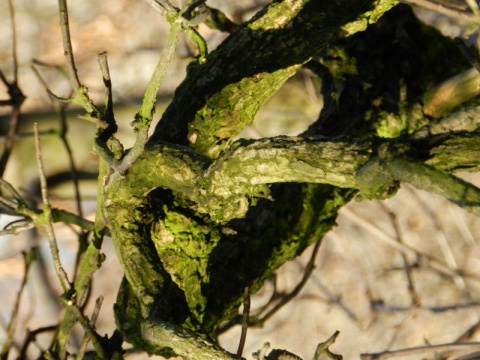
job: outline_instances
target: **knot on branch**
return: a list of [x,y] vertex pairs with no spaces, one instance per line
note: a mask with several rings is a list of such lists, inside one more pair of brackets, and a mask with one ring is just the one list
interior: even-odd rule
[[396,146],[397,145],[386,142],[379,145],[377,149],[377,155],[372,158],[364,164],[357,170],[355,175],[358,188],[363,199],[383,199],[388,198],[394,195],[400,186],[400,182],[392,176],[391,165],[394,158],[404,155],[405,151],[405,148]]
[[394,195],[398,189],[400,183],[394,179],[389,171],[383,163],[383,160],[377,157],[371,160],[370,160],[358,169],[356,173],[356,179],[358,188],[363,199],[376,199],[380,198],[382,199],[390,197]]

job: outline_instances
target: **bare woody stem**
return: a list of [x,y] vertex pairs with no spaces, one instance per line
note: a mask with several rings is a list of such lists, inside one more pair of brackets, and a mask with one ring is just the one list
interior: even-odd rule
[[80,82],[75,64],[71,39],[69,21],[68,9],[67,4],[67,0],[58,0],[59,11],[60,17],[60,21],[63,44],[64,52],[67,64],[67,69],[72,88],[76,91],[82,86]]
[[37,153],[37,164],[39,172],[43,205],[43,219],[39,221],[38,225],[44,228],[48,239],[55,269],[58,278],[63,290],[67,292],[71,290],[71,284],[65,271],[61,263],[59,255],[59,251],[53,227],[53,218],[51,208],[48,197],[47,185],[45,173],[42,159],[40,142],[37,125],[35,123],[34,127],[36,151]]

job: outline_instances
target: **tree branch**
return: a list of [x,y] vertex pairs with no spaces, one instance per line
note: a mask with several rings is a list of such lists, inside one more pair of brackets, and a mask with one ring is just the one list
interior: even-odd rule
[[[474,213],[479,213],[480,193],[476,187],[434,168],[433,166],[414,161],[405,153],[412,149],[389,147],[394,141],[376,139],[343,139],[329,140],[322,138],[294,138],[279,137],[270,139],[252,140],[238,140],[216,160],[212,161],[188,148],[164,144],[148,148],[134,166],[131,179],[137,184],[130,187],[143,196],[153,189],[159,187],[164,187],[183,194],[198,204],[198,211],[209,214],[215,221],[224,222],[244,216],[249,207],[249,199],[256,197],[268,197],[269,193],[266,184],[288,182],[318,183],[334,185],[339,187],[360,189],[365,198],[379,198],[392,195],[398,187],[398,182],[407,182],[418,188],[438,193]],[[444,153],[436,151],[429,160],[429,164],[434,164],[440,160],[434,156],[439,153],[445,163],[449,163]],[[458,160],[465,159],[459,152],[458,146],[450,155],[455,155]],[[466,136],[458,138],[452,142],[461,143]],[[470,136],[471,142],[477,143],[479,138]],[[468,157],[478,167],[477,158]],[[473,149],[464,149],[463,154]]]
[[328,2],[304,0],[275,1],[238,29],[214,51],[208,55],[205,63],[190,67],[186,80],[178,87],[172,102],[165,112],[150,139],[150,143],[164,141],[186,145],[188,142],[193,147],[211,157],[216,157],[231,144],[231,139],[250,123],[259,108],[303,64],[327,45],[340,38],[364,30],[368,24],[374,23],[382,14],[396,4],[395,0],[335,1]]

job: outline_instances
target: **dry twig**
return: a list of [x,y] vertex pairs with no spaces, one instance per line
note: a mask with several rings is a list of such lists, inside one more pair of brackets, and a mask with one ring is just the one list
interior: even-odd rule
[[[416,290],[413,275],[412,268],[406,255],[404,252],[400,252],[402,257],[404,270],[408,285],[408,290],[410,294],[411,298],[412,305],[416,306],[420,306],[421,304],[420,296]],[[391,222],[397,237],[397,241],[402,244],[404,243],[402,233],[398,221],[396,214],[383,202],[379,201],[378,203],[387,214]]]
[[463,344],[455,343],[445,344],[416,347],[404,349],[393,351],[386,351],[378,353],[364,354],[360,356],[362,360],[382,360],[392,358],[398,358],[402,356],[420,356],[420,355],[432,352],[463,351],[467,350],[472,351],[478,351],[480,348],[480,343],[477,342],[473,343],[461,343]]
[[35,141],[36,149],[37,164],[41,186],[41,190],[43,205],[43,219],[36,225],[39,226],[42,224],[48,238],[54,266],[58,278],[64,292],[68,293],[71,289],[71,284],[65,271],[61,263],[59,255],[59,251],[53,226],[53,220],[52,211],[48,197],[47,183],[43,164],[40,141],[37,124],[34,124]]
[[250,300],[250,292],[249,287],[245,287],[244,292],[243,313],[243,317],[241,334],[237,352],[237,355],[241,356],[242,355],[245,344],[249,322]]

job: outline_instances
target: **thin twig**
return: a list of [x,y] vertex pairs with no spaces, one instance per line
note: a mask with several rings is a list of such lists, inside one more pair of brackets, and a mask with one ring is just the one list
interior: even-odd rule
[[427,9],[432,10],[449,17],[465,19],[470,21],[479,22],[480,18],[477,13],[471,13],[466,9],[450,7],[440,3],[434,2],[427,0],[398,0],[401,2],[406,3],[412,5],[416,5]]
[[103,345],[101,337],[97,334],[91,324],[91,321],[86,317],[78,306],[73,299],[66,300],[66,305],[73,310],[74,313],[86,334],[89,338],[91,342],[97,353],[97,357],[101,359],[106,359],[105,352]]
[[34,125],[35,143],[36,149],[37,165],[39,172],[43,205],[43,210],[44,218],[42,223],[48,239],[55,269],[57,276],[64,291],[67,292],[71,289],[71,284],[65,271],[60,261],[59,251],[53,227],[53,218],[51,208],[48,197],[47,183],[42,158],[40,139],[38,133],[38,127],[36,123]]
[[179,11],[178,10],[178,9],[169,2],[171,1],[165,0],[144,0],[163,16],[165,16],[169,14],[173,14]]
[[[419,306],[418,309],[426,310],[432,313],[441,313],[453,311],[467,310],[478,309],[480,308],[480,302],[469,302],[469,303],[446,305],[447,306]],[[371,309],[380,312],[391,313],[408,312],[412,310],[412,306],[389,306],[377,301],[371,300]],[[454,342],[459,342],[458,340]]]
[[341,360],[343,356],[335,354],[330,351],[329,347],[335,343],[336,339],[340,333],[339,331],[335,331],[335,333],[326,341],[322,343],[318,344],[316,351],[314,355],[313,360],[319,360],[325,356],[329,358],[330,359],[337,360]]
[[[65,106],[58,102],[58,110],[60,126],[58,134],[63,145],[68,159],[69,169],[74,190],[74,195],[76,207],[76,211],[79,217],[83,218],[82,202],[80,193],[79,174],[75,162],[69,140],[67,139],[68,128],[65,110]],[[78,250],[76,254],[76,260],[74,269],[73,279],[76,279],[79,268],[79,263],[80,259],[88,245],[87,237],[89,233],[82,228],[77,232],[78,238]]]
[[[458,271],[453,270],[433,257],[418,250],[406,244],[401,244],[397,242],[395,238],[392,237],[376,225],[354,213],[354,212],[346,207],[341,209],[341,213],[348,217],[348,219],[356,223],[372,233],[380,240],[400,251],[408,255],[417,256],[432,268],[442,274],[454,277],[459,275]],[[471,276],[470,279],[479,281],[479,280]]]
[[360,357],[363,360],[380,360],[392,358],[398,358],[404,356],[411,356],[424,354],[428,352],[462,351],[468,350],[473,351],[480,350],[480,345],[479,341],[474,343],[455,343],[435,345],[416,347],[404,349],[393,351],[388,351],[377,353],[365,354],[361,354]]
[[[406,254],[404,252],[400,252],[402,257],[404,270],[408,285],[408,290],[410,294],[411,298],[412,305],[417,307],[421,305],[420,297],[416,290],[412,272],[412,268],[410,264]],[[391,222],[397,237],[397,241],[402,244],[404,243],[402,233],[398,221],[396,214],[383,202],[379,201],[378,203],[387,214]]]
[[10,98],[4,103],[12,106],[12,111],[9,122],[9,127],[5,141],[3,153],[0,159],[0,176],[2,178],[12,151],[15,137],[18,130],[18,126],[20,113],[20,109],[25,99],[25,97],[18,84],[18,70],[17,47],[17,43],[16,28],[14,7],[12,1],[9,0],[9,8],[12,27],[12,50],[13,72],[13,81],[10,83],[0,69],[0,79],[5,85],[7,87]]
[[66,115],[64,106],[60,106],[59,118],[60,124],[60,128],[58,134],[63,145],[68,158],[69,170],[72,178],[72,182],[74,189],[74,194],[77,214],[81,217],[83,217],[83,212],[81,204],[81,198],[78,171],[77,167],[76,167],[72,149],[67,137],[68,127]]
[[439,221],[437,213],[434,212],[432,207],[424,201],[418,194],[415,198],[420,204],[422,209],[424,209],[429,216],[437,232],[437,236],[434,237],[436,240],[439,246],[447,266],[456,274],[453,276],[453,280],[456,286],[464,295],[468,293],[468,288],[465,279],[461,275],[459,271],[457,262],[451,248],[447,238],[446,237],[444,228],[440,221]]
[[80,106],[87,112],[89,121],[97,124],[97,126],[102,126],[102,119],[98,118],[101,113],[90,98],[86,87],[82,85],[79,79],[74,58],[69,23],[69,17],[68,13],[67,0],[58,0],[60,23],[64,51],[68,76],[71,85],[74,91],[74,94],[72,98],[67,100]]
[[194,0],[196,1],[191,1],[193,2],[187,5],[187,7],[183,10],[182,17],[183,17],[188,20],[190,20],[195,16],[192,16],[192,14],[198,6],[206,6],[204,5],[206,1],[207,0]]
[[[59,137],[65,149],[70,170],[70,174],[74,190],[74,194],[77,213],[80,218],[83,218],[83,213],[81,201],[79,178],[79,173],[77,169],[71,147],[67,137],[68,131],[68,125],[67,118],[65,113],[68,102],[63,101],[54,95],[49,89],[47,84],[41,76],[35,66],[32,66],[35,74],[49,95],[50,100],[59,117],[59,130],[55,132]],[[79,249],[76,255],[77,258],[74,269],[73,279],[75,279],[77,275],[79,260],[88,245],[87,240],[87,232],[82,228],[79,233],[77,233],[79,241]]]
[[466,342],[475,337],[475,336],[480,330],[480,321],[477,321],[477,322],[461,335],[456,339],[455,343],[462,343]]
[[123,147],[119,140],[114,135],[117,131],[118,127],[115,119],[113,107],[113,97],[112,82],[110,74],[107,56],[107,52],[103,52],[97,55],[104,84],[105,92],[105,110],[103,116],[103,120],[107,127],[102,127],[102,131],[97,135],[96,142],[101,142],[105,144],[109,143],[110,146],[104,145],[111,149],[112,149],[112,161],[115,162],[123,156]]
[[[92,329],[95,329],[95,324],[98,318],[99,313],[102,305],[103,303],[103,296],[100,296],[96,301],[95,306],[90,322]],[[85,333],[84,339],[83,337],[82,343],[78,351],[76,358],[79,360],[84,359],[84,354],[90,339]]]
[[313,272],[315,268],[315,260],[319,250],[321,242],[320,238],[315,244],[313,248],[311,256],[306,266],[302,279],[292,291],[281,299],[278,303],[261,318],[260,323],[264,323],[282,308],[297,296],[303,288],[307,282]]
[[69,23],[69,17],[67,4],[67,0],[58,0],[59,12],[60,18],[60,22],[64,52],[66,60],[68,75],[69,73],[69,78],[72,88],[76,91],[80,89],[81,85],[75,63],[71,38]]
[[9,182],[2,178],[0,178],[0,185],[14,198],[16,202],[20,204],[24,203],[24,201],[20,194],[18,192]]
[[143,152],[143,150],[148,138],[148,133],[154,114],[158,91],[170,65],[172,57],[176,49],[182,29],[180,25],[176,23],[172,23],[170,29],[165,45],[145,92],[141,108],[135,116],[135,120],[132,124],[137,134],[135,144],[116,169],[119,174],[123,174]]
[[28,277],[31,261],[30,257],[24,251],[22,253],[24,260],[24,274],[16,299],[13,310],[12,310],[10,322],[7,329],[7,337],[4,341],[2,350],[0,355],[0,359],[8,359],[9,350],[10,350],[16,328],[19,312],[20,307],[20,303],[22,296],[24,290],[27,283]]
[[2,155],[0,159],[0,177],[3,177],[6,167],[11,155],[16,135],[18,128],[20,112],[20,106],[14,106],[10,115],[9,126],[7,134],[5,138],[4,145],[4,149]]
[[[249,326],[257,326],[264,323],[299,294],[309,279],[315,268],[315,260],[319,250],[321,242],[320,238],[313,247],[312,253],[304,271],[303,277],[293,290],[286,295],[282,296],[276,304],[262,316],[261,315],[264,311],[268,309],[270,304],[279,298],[276,288],[271,298],[265,306],[259,311],[255,317],[261,317],[253,321],[249,321]],[[223,333],[234,326],[241,323],[244,327],[244,320],[245,312],[244,316],[233,319],[217,329],[216,335]]]
[[81,199],[79,185],[79,180],[78,171],[75,165],[73,154],[70,144],[67,137],[68,130],[68,126],[67,119],[65,112],[66,103],[63,102],[50,91],[44,79],[43,79],[35,66],[32,66],[34,73],[37,77],[47,92],[50,96],[49,97],[54,107],[59,115],[60,127],[58,131],[54,131],[60,138],[65,149],[69,162],[70,172],[74,188],[75,198],[76,203],[77,213],[80,217],[83,217],[83,211],[81,205]]
[[[271,296],[265,304],[255,311],[256,312],[255,317],[258,317],[258,315],[263,313],[273,302],[281,296],[277,290],[277,275],[275,272],[267,281],[272,284],[273,290]],[[238,315],[223,323],[216,329],[214,335],[217,342],[219,336],[237,325],[242,324],[243,319],[243,315]],[[254,325],[250,321],[249,326]]]
[[333,293],[328,287],[324,285],[320,279],[314,278],[314,283],[319,286],[322,291],[323,291],[327,298],[317,297],[319,299],[329,304],[336,305],[341,311],[345,313],[345,315],[358,325],[361,325],[360,321],[354,313],[341,301],[341,297]]
[[105,120],[110,126],[114,126],[113,132],[117,131],[116,130],[116,125],[113,108],[113,98],[112,83],[109,68],[107,56],[107,52],[103,52],[98,54],[98,58],[99,64],[103,79],[105,91],[105,110],[104,114]]
[[250,291],[249,287],[245,287],[244,292],[243,313],[243,317],[241,333],[240,339],[237,351],[237,356],[242,356],[242,355],[246,340],[247,332],[249,324],[250,301]]
[[[94,274],[101,265],[102,259],[100,252],[104,236],[108,232],[106,228],[106,223],[101,204],[104,204],[104,188],[103,181],[108,175],[111,169],[104,162],[100,162],[99,168],[98,181],[97,204],[99,204],[96,208],[95,221],[93,225],[93,236],[85,255],[82,257],[80,267],[82,269],[75,281],[75,287],[78,303],[83,304],[89,293],[91,281]],[[59,328],[58,337],[58,344],[60,357],[62,358],[66,356],[69,337],[73,327],[76,322],[76,317],[73,309],[69,307]]]
[[27,359],[27,351],[29,346],[31,342],[35,341],[37,335],[47,332],[53,332],[57,330],[58,326],[56,325],[51,325],[53,326],[48,326],[39,328],[34,330],[28,330],[27,333],[25,340],[18,356],[17,359]]
[[11,22],[12,40],[12,49],[13,71],[13,75],[14,79],[13,81],[14,83],[18,83],[18,67],[17,46],[16,21],[15,20],[15,10],[13,5],[12,0],[8,1]]

